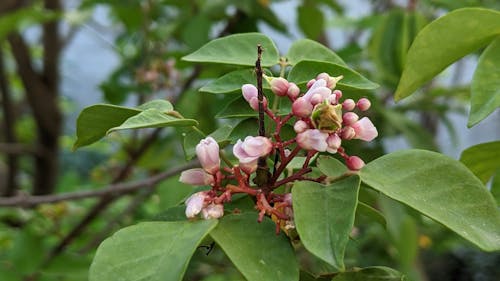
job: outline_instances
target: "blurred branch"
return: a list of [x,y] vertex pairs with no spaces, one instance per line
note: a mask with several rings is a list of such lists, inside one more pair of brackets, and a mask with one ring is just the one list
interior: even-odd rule
[[44,154],[42,153],[44,152],[31,145],[22,144],[18,143],[0,143],[0,152],[9,155],[20,155],[25,154],[40,155]]
[[23,195],[19,195],[14,197],[2,198],[0,196],[0,206],[5,207],[12,207],[31,208],[41,204],[55,203],[63,201],[76,200],[106,196],[118,197],[130,193],[134,192],[145,187],[149,189],[154,188],[155,184],[161,181],[177,174],[184,170],[197,166],[198,162],[192,162],[185,165],[174,168],[146,179],[125,183],[109,185],[96,190],[79,191],[52,195],[41,195],[37,196]]
[[[15,117],[13,105],[11,98],[11,93],[9,85],[7,82],[7,74],[5,70],[5,66],[3,56],[3,52],[0,51],[0,94],[2,99],[1,102],[4,119],[3,131],[5,132],[5,141],[10,144],[14,144],[17,142],[14,129],[15,121]],[[14,194],[15,190],[17,190],[17,183],[18,163],[16,154],[7,154],[6,160],[8,168],[6,186],[0,186],[0,196],[10,196]]]

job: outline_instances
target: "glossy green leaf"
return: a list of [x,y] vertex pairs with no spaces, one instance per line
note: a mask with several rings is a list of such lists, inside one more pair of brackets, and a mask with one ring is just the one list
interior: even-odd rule
[[375,160],[366,165],[360,172],[360,176],[363,182],[391,198],[401,202],[415,209],[425,215],[441,223],[484,250],[491,251],[500,249],[500,214],[491,195],[478,178],[477,178],[460,162],[438,153],[421,150],[406,150],[389,154]]
[[137,108],[141,110],[154,109],[164,113],[174,110],[174,108],[172,104],[168,101],[164,100],[154,100],[150,101],[138,106]]
[[314,182],[297,182],[292,189],[294,212],[294,217],[298,233],[305,248],[314,255],[330,264],[340,271],[344,271],[344,253],[354,222],[356,208],[358,201],[358,195],[360,180],[358,176],[352,176],[337,182],[335,182],[327,186]]
[[493,142],[483,143],[468,148],[463,151],[460,157],[460,161],[466,165],[485,185],[489,180],[500,167],[500,141],[495,141]]
[[76,130],[77,139],[72,149],[74,149],[94,143],[106,135],[107,131],[111,128],[116,127],[123,123],[127,119],[141,112],[141,110],[126,107],[104,104],[96,104],[83,109],[79,116],[78,115]]
[[491,185],[491,193],[494,198],[496,201],[498,206],[500,206],[500,168],[496,173],[496,174],[493,178]]
[[403,274],[391,268],[380,266],[372,266],[374,267],[369,267],[357,269],[350,271],[341,273],[335,276],[331,281],[402,281],[406,280]]
[[385,228],[387,226],[387,222],[384,216],[381,212],[369,205],[360,201],[359,201],[357,206],[356,213],[356,223],[358,223],[359,217],[362,217],[371,221],[371,222],[375,222],[381,225]]
[[288,240],[284,234],[276,235],[275,230],[275,225],[270,219],[266,218],[259,224],[257,221],[257,213],[248,213],[228,215],[223,217],[216,228],[210,232],[210,235],[223,250],[234,264],[245,277],[249,281],[274,281],[278,280],[299,281],[299,270],[293,249]]
[[310,3],[304,3],[297,8],[298,20],[297,18],[298,25],[306,37],[316,40],[320,37],[324,29],[325,22],[323,13],[321,9],[319,9],[317,5],[313,5]]
[[257,112],[252,109],[249,104],[243,97],[244,96],[238,96],[237,98],[232,101],[223,109],[218,113],[216,114],[215,118],[238,118],[255,117],[257,116]]
[[471,83],[471,109],[467,126],[471,127],[478,123],[489,115],[495,110],[500,107],[500,35],[485,50],[481,55]]
[[453,62],[487,44],[500,34],[500,12],[481,8],[465,8],[463,9],[455,10],[432,22],[422,29],[416,37],[408,52],[404,69],[395,96],[396,101],[402,99],[410,95],[421,86],[443,70]]
[[291,65],[295,65],[301,61],[307,60],[310,61],[321,61],[330,63],[334,63],[340,65],[346,65],[344,61],[334,52],[330,49],[323,45],[315,41],[308,39],[302,39],[294,42],[291,46],[286,56],[288,61]]
[[195,126],[199,123],[193,119],[182,119],[173,117],[155,109],[146,109],[140,113],[127,119],[119,126],[111,128],[108,130],[107,134],[119,130],[129,129],[150,128],[168,127],[187,126]]
[[347,167],[341,162],[337,159],[333,157],[325,155],[322,155],[318,157],[317,162],[317,166],[322,173],[329,177],[334,178],[340,177],[348,171]]
[[371,90],[376,89],[379,85],[370,81],[355,71],[347,67],[336,64],[317,61],[302,61],[298,63],[291,69],[287,79],[298,84],[304,84],[316,77],[319,73],[325,72],[332,76],[337,76],[342,75],[345,77],[337,83],[337,88],[343,90],[350,90],[354,89],[359,90]]
[[203,62],[241,65],[254,66],[257,58],[257,45],[261,44],[264,51],[262,55],[262,66],[266,67],[274,65],[279,62],[279,53],[273,41],[268,37],[259,33],[241,33],[213,40],[206,44],[196,51],[182,58],[183,60],[193,62]]
[[115,280],[126,281],[132,281],[147,280],[151,281],[170,280],[182,280],[190,258],[201,241],[217,224],[217,220],[205,220],[194,222],[146,222],[121,229],[112,236],[104,241],[99,247],[89,271],[89,281],[111,281]]
[[[241,69],[243,70],[238,70],[228,73],[221,77],[209,83],[201,88],[200,89],[201,92],[214,93],[218,94],[221,93],[237,93],[241,94],[241,89],[242,85],[247,84],[256,84],[256,77],[254,73],[254,69]],[[263,88],[270,88],[268,84],[264,83]]]

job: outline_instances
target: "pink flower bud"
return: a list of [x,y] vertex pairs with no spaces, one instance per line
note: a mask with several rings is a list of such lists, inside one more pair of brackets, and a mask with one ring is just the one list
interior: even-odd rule
[[341,134],[341,138],[347,140],[353,139],[355,136],[355,130],[350,126],[346,126],[342,128]]
[[356,113],[352,112],[348,112],[343,115],[343,124],[346,125],[351,125],[358,121],[359,117]]
[[309,80],[307,84],[306,85],[306,86],[308,89],[311,88],[316,81],[315,79],[310,79],[312,80]]
[[241,89],[242,89],[242,93],[245,100],[249,103],[252,98],[257,98],[258,96],[258,90],[254,85],[250,84],[244,84]]
[[338,90],[334,90],[332,94],[334,94],[336,96],[337,100],[337,102],[341,99],[343,94],[342,95],[342,91],[337,89]]
[[202,209],[202,216],[205,220],[210,219],[217,219],[223,216],[224,212],[224,208],[222,204],[216,204],[212,203]]
[[256,160],[260,157],[264,156],[270,153],[273,147],[272,142],[268,138],[260,136],[254,137],[248,135],[243,142],[239,139],[233,148],[233,154],[238,158],[240,163],[249,163]]
[[304,149],[309,150],[315,150],[321,152],[327,151],[326,150],[328,146],[326,140],[328,136],[327,132],[326,134],[317,129],[309,129],[297,135],[296,139],[299,146]]
[[199,161],[204,170],[210,174],[214,174],[219,170],[220,166],[219,147],[217,142],[212,137],[208,137],[201,140],[199,144],[196,147],[196,153]]
[[366,98],[362,98],[358,100],[357,104],[356,104],[358,108],[362,111],[364,111],[368,110],[371,106],[371,102]]
[[289,84],[289,88],[288,86],[287,94],[290,98],[295,99],[300,94],[300,90],[298,86],[294,83],[292,82],[290,83]]
[[294,130],[296,133],[300,133],[304,131],[309,128],[308,124],[304,121],[300,120],[294,124]]
[[206,192],[198,192],[193,194],[185,201],[186,207],[185,213],[186,217],[191,218],[193,218],[200,213],[203,208],[205,204],[205,199],[207,196]]
[[370,141],[374,139],[374,138],[378,136],[378,131],[369,118],[365,117],[362,118],[362,119],[351,125],[355,132],[355,134],[354,138],[359,139],[366,141]]
[[349,111],[353,110],[354,109],[356,105],[354,101],[355,100],[350,99],[346,99],[342,104],[343,109]]
[[[253,110],[258,111],[258,103],[259,105],[258,96],[258,90],[254,85],[250,84],[244,84],[242,87],[242,93],[244,98],[250,105]],[[267,106],[267,101],[266,97],[263,97],[263,105],[265,109]]]
[[272,92],[279,96],[286,96],[289,88],[289,82],[285,79],[281,77],[277,77],[279,78],[272,78],[269,83],[270,83]]
[[341,145],[341,138],[335,133],[329,135],[326,141],[328,146],[326,150],[328,152],[333,154],[337,152],[338,149]]
[[206,185],[210,185],[214,183],[214,177],[211,175],[205,172],[203,169],[199,168],[193,168],[195,169],[191,169],[184,171],[181,173],[179,181],[186,184],[201,186]]
[[326,81],[328,81],[329,78],[330,80],[330,75],[324,72],[322,73],[321,73],[316,76],[316,80],[318,80],[322,79]]
[[292,111],[295,116],[302,117],[307,117],[311,114],[313,109],[313,105],[303,97],[299,98],[293,102],[292,107]]
[[292,193],[288,193],[284,194],[283,198],[283,202],[289,204],[287,205],[292,206]]
[[346,164],[349,169],[355,171],[359,170],[364,167],[365,164],[363,160],[357,156],[351,156],[346,160]]

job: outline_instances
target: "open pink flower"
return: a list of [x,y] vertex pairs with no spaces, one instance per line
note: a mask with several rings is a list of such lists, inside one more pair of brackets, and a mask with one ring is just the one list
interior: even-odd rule
[[251,163],[259,158],[264,156],[270,153],[273,147],[272,142],[268,138],[260,136],[255,137],[247,136],[243,142],[239,139],[233,148],[233,154],[238,158],[240,163],[245,164]]
[[322,79],[318,79],[320,80],[316,80],[306,93],[305,93],[303,97],[306,101],[311,102],[314,100],[315,104],[316,103],[322,102],[325,98],[326,99],[331,95],[332,91],[328,88],[326,87],[327,83],[328,82]]
[[304,149],[309,150],[315,150],[321,152],[325,152],[328,146],[327,142],[328,134],[324,133],[317,129],[309,129],[297,135],[296,139],[299,146]]
[[191,169],[184,171],[181,173],[179,181],[186,184],[201,186],[206,185],[210,185],[214,183],[214,177],[203,170],[204,169],[198,168],[193,168],[195,169]]
[[199,144],[196,147],[196,153],[199,160],[204,170],[210,174],[215,174],[218,170],[219,172],[220,166],[219,147],[217,142],[211,136],[201,140]]
[[364,117],[350,126],[355,130],[355,134],[354,138],[356,139],[360,139],[366,141],[370,141],[374,139],[374,138],[378,136],[378,131],[369,118],[365,117]]

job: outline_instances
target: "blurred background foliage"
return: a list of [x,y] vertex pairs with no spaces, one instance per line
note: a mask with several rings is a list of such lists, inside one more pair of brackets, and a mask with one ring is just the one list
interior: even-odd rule
[[[476,55],[471,55],[452,66],[410,98],[396,104],[391,100],[403,69],[406,52],[420,29],[437,17],[458,8],[478,6],[499,10],[500,2],[493,0],[410,0],[406,1],[368,0],[349,1],[317,0],[278,1],[264,0],[199,0],[181,1],[159,0],[84,0],[80,1],[38,0],[29,1],[3,0],[0,4],[0,194],[5,198],[17,195],[47,195],[86,190],[96,190],[110,184],[143,178],[186,163],[182,146],[184,131],[171,129],[146,129],[138,131],[114,133],[101,142],[73,153],[72,146],[75,139],[75,117],[84,106],[99,102],[134,106],[153,99],[168,99],[185,117],[199,120],[201,129],[208,134],[224,124],[238,125],[239,120],[212,118],[237,96],[199,93],[198,89],[210,81],[227,73],[229,68],[219,65],[201,65],[184,62],[179,59],[213,39],[235,33],[258,31],[273,37],[283,54],[292,41],[302,38],[313,39],[333,49],[350,66],[382,86],[375,91],[344,92],[344,96],[367,96],[374,102],[370,117],[379,129],[379,138],[369,145],[356,143],[347,149],[368,161],[394,150],[409,147],[441,151],[456,158],[467,142],[473,144],[499,138],[498,111],[483,122],[485,127],[467,130],[465,126],[466,103],[469,97],[470,69],[476,60]],[[0,275],[2,280],[86,280],[88,268],[98,244],[117,229],[139,221],[150,220],[158,213],[181,203],[194,189],[179,182],[175,175],[152,188],[146,188],[131,194],[19,207],[0,206]],[[411,280],[500,280],[500,254],[481,252],[442,226],[404,206],[363,188],[361,200],[377,207],[386,218],[387,225],[374,223],[370,217],[358,217],[346,257],[348,266],[387,265],[406,273]],[[184,280],[245,280],[216,246],[212,251],[200,247],[191,262]],[[326,271],[325,265],[304,252],[300,260],[314,275]],[[74,74],[82,71],[102,75],[91,81]],[[91,31],[93,41],[80,34]],[[463,137],[471,134],[476,135],[472,141]]]

